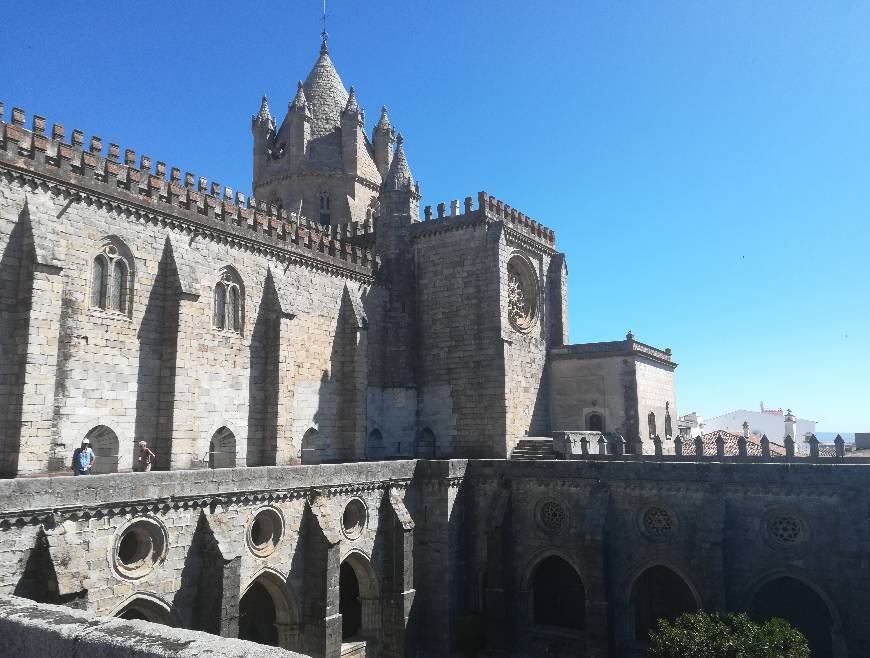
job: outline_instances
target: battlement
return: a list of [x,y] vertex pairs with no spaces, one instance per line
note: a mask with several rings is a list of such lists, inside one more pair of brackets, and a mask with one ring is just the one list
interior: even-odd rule
[[448,229],[477,220],[498,221],[551,248],[555,248],[555,232],[486,192],[482,191],[477,193],[477,208],[473,210],[473,198],[469,196],[465,197],[461,214],[458,200],[451,201],[449,205],[450,211],[447,215],[447,204],[441,203],[436,205],[437,216],[433,217],[431,204],[424,207],[424,220],[425,228],[418,229],[418,233],[428,233],[442,228]]
[[167,164],[142,154],[136,166],[136,151],[125,148],[122,162],[120,145],[111,142],[105,150],[101,136],[91,136],[86,149],[84,132],[73,129],[67,142],[65,126],[54,123],[50,133],[46,135],[46,118],[33,114],[30,129],[25,128],[25,112],[21,108],[13,107],[9,122],[5,121],[4,104],[0,100],[0,165],[43,175],[139,205],[144,204],[153,210],[168,213],[183,219],[235,227],[236,232],[278,247],[288,248],[290,244],[315,258],[337,262],[339,266],[371,272],[379,267],[378,259],[370,249],[359,246],[358,236],[373,231],[370,223],[362,226],[354,224],[324,227],[299,214],[244,194],[189,172],[182,176],[180,167],[170,167],[167,175]]

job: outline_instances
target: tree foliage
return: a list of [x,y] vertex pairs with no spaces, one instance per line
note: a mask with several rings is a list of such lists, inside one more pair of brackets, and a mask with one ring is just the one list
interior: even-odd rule
[[658,629],[650,632],[652,647],[648,654],[656,658],[809,658],[810,651],[805,637],[785,620],[774,618],[762,623],[753,622],[745,613],[709,613],[701,611],[682,615],[672,622],[661,618],[658,622]]

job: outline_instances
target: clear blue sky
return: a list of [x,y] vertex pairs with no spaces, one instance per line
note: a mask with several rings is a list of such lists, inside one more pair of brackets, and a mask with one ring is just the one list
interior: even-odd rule
[[[800,416],[820,421],[819,430],[870,431],[870,3],[849,1],[597,2],[330,0],[330,52],[346,85],[355,84],[371,128],[381,104],[388,104],[393,122],[404,134],[411,167],[428,205],[486,190],[551,227],[569,258],[572,342],[620,339],[631,328],[639,340],[675,350],[679,412],[695,410],[709,416],[759,404],[793,407]],[[250,120],[264,91],[279,116],[317,57],[320,1],[287,2],[202,3],[27,3],[4,7],[0,60],[0,99],[65,124],[247,192],[251,174]]]

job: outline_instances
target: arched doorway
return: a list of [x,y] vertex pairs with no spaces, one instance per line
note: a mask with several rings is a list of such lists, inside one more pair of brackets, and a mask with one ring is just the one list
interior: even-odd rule
[[317,429],[312,427],[308,429],[302,437],[301,448],[301,461],[303,465],[316,464],[320,463],[321,442],[319,433]]
[[119,441],[117,436],[112,429],[104,425],[100,425],[91,429],[86,436],[94,453],[95,461],[91,474],[97,474],[114,473],[118,471],[119,455]]
[[380,460],[384,458],[386,450],[382,434],[379,429],[375,429],[369,434],[366,449],[366,456],[368,460]]
[[276,609],[271,595],[261,583],[255,581],[240,600],[239,607],[239,639],[246,640],[272,646],[278,646],[278,634],[276,626]]
[[532,594],[532,615],[534,624],[582,631],[586,627],[585,587],[577,571],[564,559],[554,554],[540,561],[534,569],[531,586]]
[[380,617],[377,585],[372,568],[367,558],[359,553],[353,552],[341,563],[339,575],[339,611],[342,616],[342,642],[377,640],[380,632]]
[[604,432],[604,423],[602,415],[598,413],[590,413],[587,418],[586,427],[587,431],[591,431]]
[[698,602],[684,579],[666,566],[657,565],[649,568],[639,575],[632,586],[630,598],[631,616],[634,626],[634,639],[645,641],[649,640],[649,631],[657,628],[658,619],[673,619],[686,612],[696,611],[699,607]]
[[790,577],[780,577],[769,581],[759,588],[752,600],[751,616],[760,621],[778,617],[786,620],[803,633],[809,644],[813,658],[828,658],[834,656],[832,637],[833,620],[830,609],[817,592],[800,580]]
[[430,428],[424,428],[418,437],[416,452],[416,457],[424,459],[434,459],[436,451],[436,437]]
[[253,580],[243,594],[239,602],[239,638],[271,646],[294,650],[298,649],[298,628],[295,611],[290,604],[286,584],[281,576],[270,570],[266,570]]
[[362,609],[361,605],[359,581],[353,568],[346,560],[340,565],[339,584],[340,594],[339,611],[342,616],[342,640],[346,641],[359,637],[362,626]]
[[170,625],[170,610],[169,606],[155,598],[140,596],[136,596],[117,610],[112,616],[123,619],[130,620],[141,620],[166,625]]
[[236,438],[232,431],[225,427],[220,427],[213,435],[210,442],[208,464],[210,468],[232,468],[236,466]]

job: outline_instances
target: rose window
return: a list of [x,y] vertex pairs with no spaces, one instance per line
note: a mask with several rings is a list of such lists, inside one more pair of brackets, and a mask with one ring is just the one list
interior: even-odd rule
[[771,517],[768,522],[769,533],[774,540],[782,544],[795,544],[801,542],[804,536],[804,530],[803,525],[798,518],[789,514],[782,514]]
[[540,507],[540,519],[543,526],[548,530],[554,532],[561,530],[565,523],[565,513],[563,507],[558,503],[554,501],[547,501]]
[[508,264],[507,270],[508,278],[508,319],[515,328],[521,331],[527,330],[535,323],[537,311],[537,289],[534,274],[529,266],[522,258],[514,257]]
[[643,516],[643,525],[648,534],[655,538],[660,538],[665,537],[671,534],[674,528],[674,520],[670,512],[660,507],[650,507],[645,512]]

